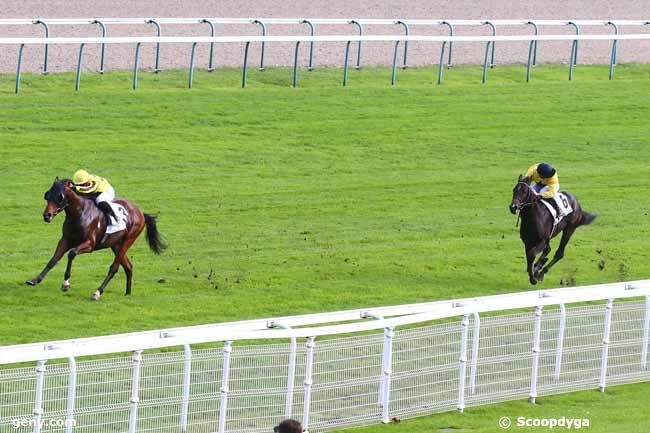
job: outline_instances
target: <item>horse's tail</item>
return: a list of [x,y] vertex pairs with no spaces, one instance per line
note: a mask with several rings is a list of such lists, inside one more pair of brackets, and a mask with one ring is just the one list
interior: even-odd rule
[[156,222],[156,216],[149,214],[144,214],[146,229],[146,237],[151,250],[156,254],[161,254],[167,247],[158,230]]
[[597,217],[597,215],[596,214],[588,213],[590,212],[580,211],[582,212],[581,214],[580,225],[588,225],[594,221]]

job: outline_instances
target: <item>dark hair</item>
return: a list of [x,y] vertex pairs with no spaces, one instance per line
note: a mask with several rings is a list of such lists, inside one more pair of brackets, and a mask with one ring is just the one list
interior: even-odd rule
[[286,419],[281,422],[278,426],[274,427],[274,433],[303,433],[303,428],[300,422],[296,420],[292,419]]

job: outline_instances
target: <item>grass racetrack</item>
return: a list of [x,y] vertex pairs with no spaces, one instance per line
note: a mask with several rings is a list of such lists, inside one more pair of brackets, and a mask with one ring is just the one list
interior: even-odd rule
[[[480,67],[446,70],[443,86],[434,85],[432,68],[398,71],[397,85],[391,88],[389,69],[351,71],[347,89],[340,86],[341,70],[301,71],[299,88],[290,89],[290,70],[250,71],[247,89],[239,88],[239,70],[197,71],[193,90],[186,89],[187,72],[141,73],[139,90],[131,91],[130,73],[83,74],[80,93],[74,93],[74,74],[24,75],[20,96],[13,95],[13,75],[0,75],[0,147],[2,223],[0,227],[0,345],[14,344],[254,318],[428,301],[529,290],[523,247],[508,207],[515,178],[534,162],[547,161],[557,167],[562,188],[576,194],[586,210],[600,215],[594,224],[577,230],[564,257],[535,289],[648,278],[650,219],[650,78],[647,66],[619,65],[613,81],[607,81],[607,67],[578,66],[573,83],[567,81],[567,67],[539,66],[526,85],[524,67],[500,67],[490,72],[488,85],[480,85]],[[35,276],[50,258],[59,237],[63,214],[48,226],[42,221],[43,195],[55,176],[68,177],[80,166],[109,179],[120,197],[130,198],[146,212],[159,214],[159,227],[170,247],[160,258],[149,252],[143,236],[129,252],[134,266],[133,297],[124,297],[124,275],[120,270],[98,303],[88,300],[107,272],[113,254],[103,251],[75,259],[70,294],[60,293],[65,258],[38,287],[26,287],[24,281]],[[605,394],[594,391],[542,398],[537,406],[516,402],[417,419],[394,425],[365,427],[356,432],[432,432],[451,427],[468,431],[502,431],[497,423],[500,416],[591,418],[590,432],[650,432],[648,383],[609,388]]]

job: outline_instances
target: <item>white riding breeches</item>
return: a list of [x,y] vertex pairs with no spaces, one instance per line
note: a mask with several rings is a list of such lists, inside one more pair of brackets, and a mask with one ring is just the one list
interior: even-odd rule
[[98,204],[102,202],[112,202],[115,198],[115,193],[114,189],[111,185],[107,190],[98,195],[95,200],[96,204]]
[[[532,185],[532,189],[538,194],[541,194],[547,191],[548,191],[548,185],[545,185],[540,183],[536,183]],[[559,192],[560,190],[560,186],[558,182],[558,187],[556,192]]]
[[[556,203],[556,207],[559,212],[560,217],[565,215],[565,208],[560,195],[560,187],[558,183],[558,188],[556,192],[553,197],[553,198]],[[547,191],[549,186],[537,183],[532,186],[532,188],[537,194],[541,194]]]

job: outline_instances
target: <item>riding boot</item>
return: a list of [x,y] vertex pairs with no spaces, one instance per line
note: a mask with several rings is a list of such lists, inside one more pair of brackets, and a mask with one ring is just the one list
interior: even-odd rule
[[[108,220],[108,224],[110,225],[114,222],[117,223],[117,217],[114,212],[112,208],[108,202],[101,202],[97,204],[98,208],[105,214]],[[111,218],[113,219],[111,222]]]
[[565,212],[564,207],[561,202],[561,197],[557,194],[553,196],[552,204],[553,203],[555,208],[556,208],[558,214],[558,218],[561,218],[565,216]]

